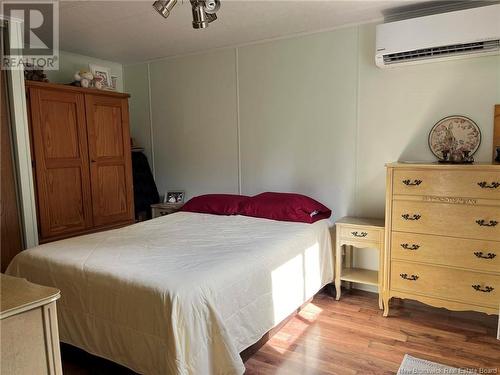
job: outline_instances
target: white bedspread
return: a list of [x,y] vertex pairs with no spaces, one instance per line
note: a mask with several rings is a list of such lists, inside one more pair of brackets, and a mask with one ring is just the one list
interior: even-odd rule
[[61,340],[145,374],[241,374],[245,371],[239,353],[256,342],[268,331],[333,279],[333,266],[330,236],[326,219],[314,224],[289,223],[239,216],[220,216],[190,213],[177,213],[120,229],[88,235],[43,245],[23,252],[16,257],[8,268],[8,274],[26,278],[30,281],[59,288],[62,296],[58,304],[58,320]]

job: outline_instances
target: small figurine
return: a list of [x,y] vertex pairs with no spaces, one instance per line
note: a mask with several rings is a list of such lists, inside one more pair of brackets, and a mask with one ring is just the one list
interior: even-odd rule
[[25,66],[24,74],[25,80],[39,81],[42,82],[49,82],[46,75],[42,69],[35,69],[33,65],[28,63]]
[[450,152],[447,148],[446,150],[442,150],[443,161],[449,161],[449,158]]
[[85,70],[81,70],[77,72],[76,72],[74,76],[75,81],[71,83],[73,84],[72,85],[86,88],[91,87],[91,84],[94,78],[93,74],[89,71]]
[[74,77],[75,81],[72,82],[71,85],[79,87],[90,88],[103,89],[104,86],[102,82],[102,77],[95,76],[88,70],[83,69],[75,73]]

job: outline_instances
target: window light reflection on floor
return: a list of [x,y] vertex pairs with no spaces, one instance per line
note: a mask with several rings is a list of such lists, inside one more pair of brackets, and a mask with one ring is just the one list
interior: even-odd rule
[[[278,331],[266,344],[279,354],[283,354],[287,351],[292,350],[294,345],[305,332],[321,313],[324,310],[311,302],[304,307],[299,314],[287,323],[287,329]],[[312,342],[308,345],[313,345],[316,343]]]

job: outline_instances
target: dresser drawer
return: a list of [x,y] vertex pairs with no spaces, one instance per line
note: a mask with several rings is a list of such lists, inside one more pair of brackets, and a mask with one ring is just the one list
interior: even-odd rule
[[394,170],[394,176],[393,189],[395,195],[425,195],[451,197],[465,197],[495,199],[500,199],[500,171],[488,171],[446,170],[405,170]]
[[480,271],[495,272],[500,273],[500,242],[466,239],[400,232],[392,232],[391,249],[391,259],[407,260],[426,263],[459,267]]
[[443,235],[454,237],[461,237],[486,240],[500,241],[500,206],[486,206],[423,202],[419,201],[393,200],[392,225],[392,230],[396,231],[428,234]]
[[375,242],[379,242],[382,240],[382,236],[384,232],[383,229],[378,230],[376,229],[368,229],[366,228],[360,229],[354,226],[352,227],[343,226],[341,229],[340,234],[342,238],[352,240],[363,240]]
[[391,289],[406,292],[414,293],[473,304],[498,308],[498,304],[500,300],[500,276],[494,275],[434,266],[396,261],[391,262]]

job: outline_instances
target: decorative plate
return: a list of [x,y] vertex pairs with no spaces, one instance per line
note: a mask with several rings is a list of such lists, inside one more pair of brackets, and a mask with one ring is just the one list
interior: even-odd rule
[[449,116],[436,123],[430,132],[428,140],[431,151],[440,161],[449,160],[460,160],[473,155],[477,150],[481,142],[481,133],[479,128],[475,122],[468,118],[463,116]]

